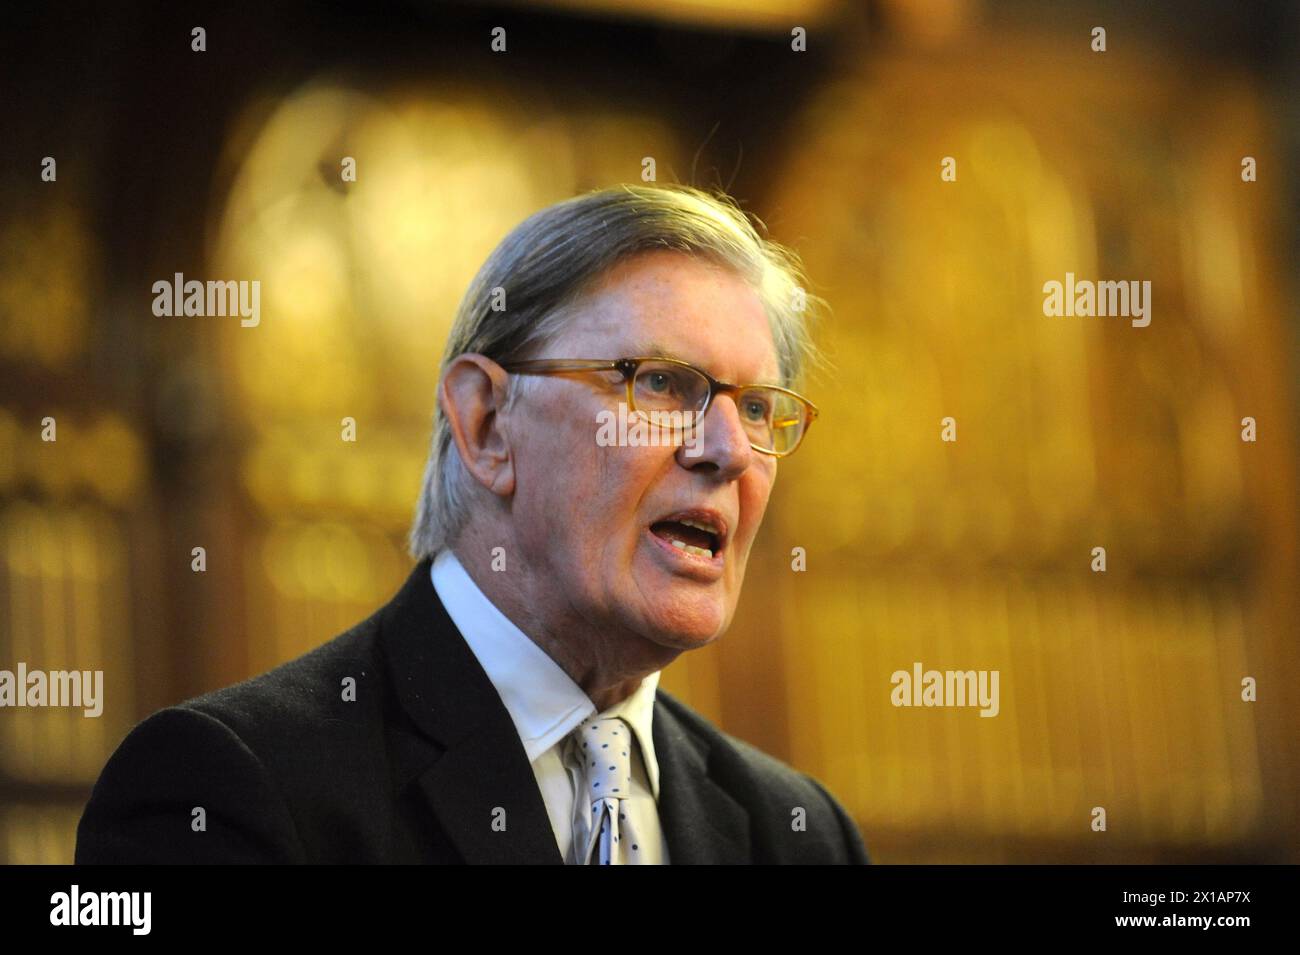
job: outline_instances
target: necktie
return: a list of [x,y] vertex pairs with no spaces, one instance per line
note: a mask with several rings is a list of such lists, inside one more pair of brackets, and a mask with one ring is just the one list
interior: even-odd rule
[[[620,717],[590,717],[573,731],[574,757],[579,764],[585,785],[585,799],[590,808],[589,825],[581,837],[579,858],[585,864],[613,865],[638,863],[640,849],[634,827],[627,811],[631,789],[631,754],[634,741],[631,727]],[[579,799],[584,796],[580,788]]]

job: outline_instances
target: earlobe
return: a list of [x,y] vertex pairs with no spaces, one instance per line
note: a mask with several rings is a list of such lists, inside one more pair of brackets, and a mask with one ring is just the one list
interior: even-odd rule
[[505,372],[496,363],[482,355],[467,353],[459,356],[447,367],[438,390],[438,400],[464,467],[482,486],[498,496],[508,496],[514,492],[513,462],[509,437],[503,412],[505,395]]
[[489,488],[494,494],[503,497],[507,497],[513,494],[515,487],[512,458],[507,455],[500,465],[494,472],[493,481]]

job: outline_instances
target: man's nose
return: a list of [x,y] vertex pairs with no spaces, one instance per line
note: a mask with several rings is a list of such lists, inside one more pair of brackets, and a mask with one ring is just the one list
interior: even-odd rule
[[741,421],[737,404],[730,395],[718,395],[677,452],[678,462],[687,469],[706,468],[716,469],[721,477],[729,480],[740,476],[750,464],[754,453],[747,433]]

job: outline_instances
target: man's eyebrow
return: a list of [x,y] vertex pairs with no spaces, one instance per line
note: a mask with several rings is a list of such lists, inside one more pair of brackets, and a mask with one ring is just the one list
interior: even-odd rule
[[655,341],[643,342],[636,346],[632,354],[643,356],[649,356],[671,358],[683,361],[691,361],[669,348]]
[[[640,356],[650,356],[675,359],[680,361],[684,361],[697,367],[704,368],[698,362],[683,356],[670,348],[654,341],[640,343],[634,346],[638,350],[628,353]],[[760,381],[746,382],[748,384],[775,384],[780,387],[779,383],[772,383]]]

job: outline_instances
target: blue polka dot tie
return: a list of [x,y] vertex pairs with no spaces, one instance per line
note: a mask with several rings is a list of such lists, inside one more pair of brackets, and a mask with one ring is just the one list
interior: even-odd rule
[[627,807],[631,788],[631,752],[635,742],[631,728],[623,719],[591,717],[573,731],[575,760],[579,763],[586,786],[586,799],[590,807],[590,824],[586,832],[575,831],[581,851],[578,856],[586,864],[613,865],[638,863],[641,850]]

